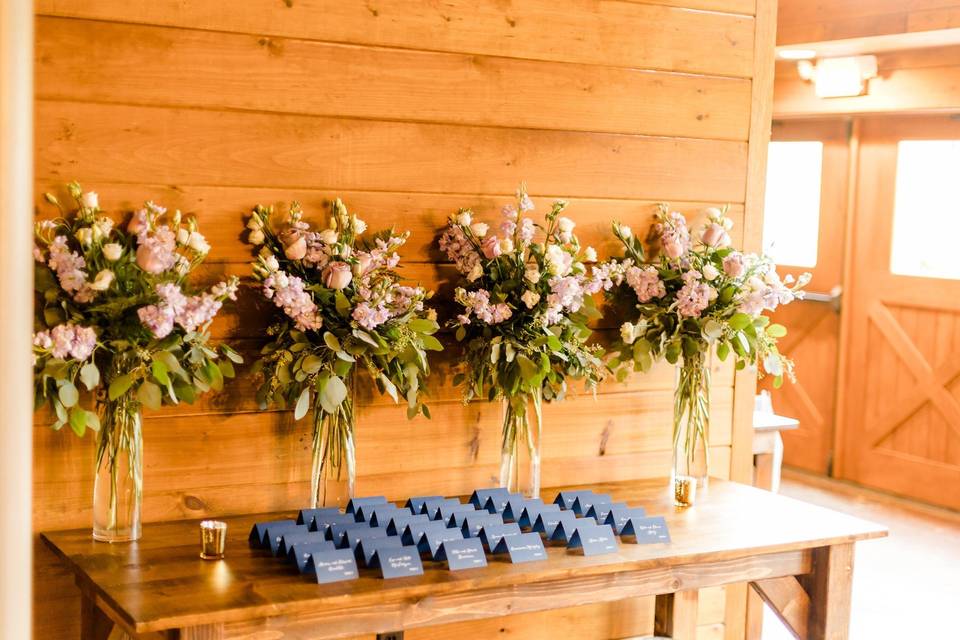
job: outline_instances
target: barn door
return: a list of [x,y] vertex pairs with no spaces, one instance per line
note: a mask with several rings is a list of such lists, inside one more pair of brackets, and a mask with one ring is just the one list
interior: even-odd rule
[[[774,320],[789,327],[789,333],[780,346],[796,363],[798,381],[772,392],[775,412],[800,419],[798,430],[784,432],[784,460],[787,464],[823,474],[828,473],[833,446],[840,326],[839,319],[849,151],[847,122],[835,121],[793,121],[775,122],[769,151],[763,241],[765,251],[776,260],[781,274],[809,271],[812,275],[807,299],[782,308],[774,314]],[[759,386],[770,389],[769,379]]]
[[841,394],[843,421],[837,475],[859,483],[960,510],[960,121],[945,117],[873,118],[862,121],[850,291],[844,303],[850,311]]

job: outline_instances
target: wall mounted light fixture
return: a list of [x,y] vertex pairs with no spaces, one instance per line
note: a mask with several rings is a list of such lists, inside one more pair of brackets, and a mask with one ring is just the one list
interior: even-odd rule
[[871,55],[857,56],[821,59],[815,62],[808,60],[798,60],[798,72],[801,78],[813,82],[816,95],[821,98],[848,97],[864,95],[867,91],[867,81],[877,76],[877,61],[875,56]]

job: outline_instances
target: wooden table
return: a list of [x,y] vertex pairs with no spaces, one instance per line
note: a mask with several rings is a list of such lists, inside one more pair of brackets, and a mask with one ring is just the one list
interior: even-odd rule
[[[198,559],[199,537],[197,521],[146,524],[141,542],[115,545],[93,542],[88,529],[45,533],[41,537],[74,572],[83,596],[82,639],[104,640],[116,624],[134,638],[218,639],[239,637],[340,638],[361,634],[398,632],[410,628],[652,595],[656,597],[656,633],[681,640],[694,639],[698,588],[749,582],[801,638],[847,638],[854,541],[887,535],[879,525],[743,485],[713,479],[696,506],[682,511],[673,508],[664,481],[613,483],[591,487],[666,518],[672,538],[671,545],[621,545],[618,553],[588,558],[551,546],[548,561],[516,565],[491,559],[488,568],[451,573],[438,563],[425,562],[425,575],[385,581],[364,568],[358,580],[321,586],[298,576],[290,566],[248,548],[247,537],[251,523],[291,515],[263,514],[228,518],[227,559],[210,563]],[[543,496],[551,500],[556,490],[546,489]]]
[[787,430],[793,430],[799,428],[799,423],[797,419],[766,412],[754,412],[753,423],[754,430],[753,447],[753,452],[755,463],[755,474],[754,485],[778,493],[783,459],[783,443],[781,432]]

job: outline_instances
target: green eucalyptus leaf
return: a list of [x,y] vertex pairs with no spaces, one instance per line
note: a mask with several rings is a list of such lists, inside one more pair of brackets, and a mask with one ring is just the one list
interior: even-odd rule
[[341,360],[352,363],[356,361],[354,357],[345,351],[337,351],[336,356]]
[[729,342],[722,342],[717,345],[717,355],[720,361],[725,361],[729,354],[730,350]]
[[336,376],[331,376],[326,382],[320,395],[320,401],[323,408],[327,413],[334,413],[347,396],[348,390],[342,379]]
[[738,312],[731,317],[728,321],[729,326],[735,330],[740,331],[751,325],[751,320],[750,316],[742,312]]
[[723,333],[722,325],[714,319],[709,319],[705,324],[702,331],[703,335],[707,338],[713,340],[720,338]]
[[101,424],[99,418],[97,414],[93,412],[87,411],[86,414],[86,427],[91,430],[97,432],[100,430]]
[[58,395],[60,401],[64,407],[74,407],[77,403],[79,399],[79,392],[73,383],[68,381],[59,386]]
[[443,346],[438,339],[431,335],[421,335],[422,342],[425,349],[433,351],[443,351]]
[[340,342],[336,336],[332,333],[328,331],[323,334],[323,339],[327,347],[333,351],[338,351],[342,350]]
[[224,360],[219,360],[217,364],[224,378],[235,378],[235,369],[231,360],[227,359],[222,359]]
[[221,344],[220,347],[221,352],[225,355],[228,359],[237,364],[241,364],[244,362],[243,357],[232,348],[225,344]]
[[348,317],[351,311],[351,304],[342,290],[337,290],[335,294],[335,306],[337,311],[341,317]]
[[82,366],[79,372],[80,379],[88,391],[93,389],[99,385],[100,379],[100,372],[96,365],[92,362],[88,362]]
[[154,358],[151,365],[152,375],[159,383],[165,386],[169,383],[168,369],[165,363],[161,360]]
[[297,401],[294,412],[294,416],[295,420],[299,420],[305,416],[309,409],[310,403],[310,391],[309,387],[305,387],[302,391]]
[[433,334],[439,330],[439,325],[436,321],[425,318],[413,318],[407,325],[414,331],[423,334]]
[[88,413],[87,411],[78,407],[73,407],[70,412],[69,417],[69,423],[71,428],[77,436],[82,437],[86,431]]
[[301,369],[308,374],[313,374],[320,370],[323,365],[324,361],[321,357],[314,355],[310,355],[303,359],[301,365]]
[[787,335],[787,328],[780,324],[770,324],[766,329],[767,335],[773,338],[781,338]]
[[153,410],[160,409],[162,402],[162,396],[160,388],[154,383],[149,381],[145,381],[139,387],[136,394],[137,399],[145,406]]
[[379,379],[382,384],[384,388],[386,393],[393,399],[395,403],[399,403],[398,393],[397,389],[394,383],[385,375],[381,374]]
[[455,332],[455,339],[459,342],[463,341],[466,336],[466,330],[464,326],[459,326]]
[[204,366],[204,370],[208,377],[210,384],[210,388],[216,391],[222,391],[224,382],[223,376],[220,369],[214,361],[208,360]]

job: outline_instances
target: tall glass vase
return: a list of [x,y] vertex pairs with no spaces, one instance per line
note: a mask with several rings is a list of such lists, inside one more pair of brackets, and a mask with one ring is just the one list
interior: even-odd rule
[[311,504],[313,508],[322,507],[335,507],[344,508],[349,500],[355,495],[356,459],[354,438],[355,426],[353,387],[352,379],[347,379],[348,393],[334,413],[324,412],[318,400],[314,408],[314,421],[312,471],[311,480]]
[[[511,492],[518,492],[527,497],[539,497],[541,473],[542,394],[539,389],[530,395],[519,395],[504,400],[505,409],[502,436],[500,475],[500,486],[506,488]],[[533,420],[531,421],[531,407]]]
[[710,391],[712,355],[706,350],[689,356],[685,355],[677,367],[674,393],[673,422],[673,457],[672,478],[675,505],[680,506],[689,506],[695,503],[697,489],[706,487],[709,470]]
[[106,542],[125,542],[139,539],[141,534],[142,476],[142,455],[143,451],[140,404],[128,393],[115,400],[105,400],[100,405],[100,417],[101,427],[97,436],[96,446],[93,512],[93,536],[95,540]]

